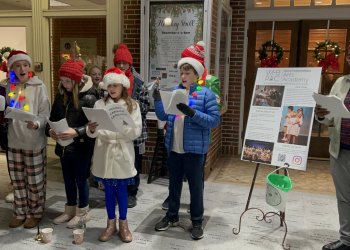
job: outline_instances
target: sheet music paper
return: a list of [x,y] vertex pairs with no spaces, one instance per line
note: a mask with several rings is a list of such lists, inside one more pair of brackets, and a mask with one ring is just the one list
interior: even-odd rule
[[[53,122],[49,120],[47,120],[48,124],[50,125],[51,129],[53,129],[56,134],[62,133],[63,132],[69,129],[69,127],[66,118],[64,118],[59,121],[55,122]],[[70,140],[58,140],[57,142],[62,146],[66,146],[70,144],[75,140],[72,139],[68,139]]]
[[24,122],[27,121],[33,121],[37,120],[37,116],[29,112],[24,111],[19,109],[8,107],[7,106],[5,113],[6,113],[5,118],[14,119],[19,120]]
[[160,90],[160,93],[162,100],[165,113],[170,114],[176,114],[183,115],[183,113],[175,106],[180,103],[188,104],[188,93],[186,89],[176,89],[178,90],[170,91],[164,91]]
[[135,127],[135,124],[127,110],[121,105],[117,103],[106,105],[106,109],[87,108],[85,107],[82,108],[86,116],[89,120],[98,124],[97,129],[103,129],[115,132],[123,132],[123,126]]
[[340,98],[334,95],[322,95],[317,93],[313,93],[313,97],[317,104],[321,105],[322,107],[326,109],[331,112],[325,117],[335,117],[350,118],[350,113]]

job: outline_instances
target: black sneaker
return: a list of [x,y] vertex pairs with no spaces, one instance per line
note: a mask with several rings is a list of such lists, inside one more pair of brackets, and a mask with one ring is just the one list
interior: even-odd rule
[[171,221],[166,215],[162,220],[155,225],[155,230],[158,231],[165,231],[170,227],[174,227],[178,226],[179,222],[178,220],[174,221]]
[[164,210],[168,210],[169,206],[169,195],[164,201],[162,204],[162,209]]
[[192,239],[197,240],[202,239],[204,236],[202,224],[195,224],[192,226],[191,235]]
[[136,196],[132,195],[131,195],[129,196],[128,197],[128,208],[132,208],[136,206],[137,204],[137,200]]

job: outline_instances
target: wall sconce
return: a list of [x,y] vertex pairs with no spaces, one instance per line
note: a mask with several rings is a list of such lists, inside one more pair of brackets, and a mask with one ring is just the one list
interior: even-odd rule
[[172,20],[170,17],[168,17],[164,19],[164,25],[167,26],[171,26]]

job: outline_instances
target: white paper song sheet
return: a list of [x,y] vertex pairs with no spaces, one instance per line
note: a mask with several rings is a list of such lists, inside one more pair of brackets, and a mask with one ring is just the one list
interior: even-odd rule
[[[51,128],[52,129],[53,129],[56,134],[62,133],[63,132],[69,129],[66,118],[64,118],[59,121],[55,122],[51,122],[50,120],[47,121]],[[62,147],[66,146],[70,144],[75,140],[72,139],[68,139],[70,140],[59,140],[57,141]]]
[[331,112],[325,117],[335,117],[350,118],[350,113],[343,103],[340,98],[334,95],[322,95],[317,93],[313,93],[313,97],[317,104],[321,105],[322,107],[326,109]]
[[37,118],[37,116],[29,112],[24,111],[19,109],[8,107],[7,106],[5,113],[6,113],[5,118],[14,119],[19,120],[24,122],[27,121],[35,121]]
[[97,123],[98,125],[97,129],[102,129],[111,131],[116,132],[122,132],[124,125],[127,126],[135,127],[135,124],[130,116],[128,112],[124,107],[117,103],[106,105],[106,109],[87,108],[83,107],[83,110],[88,120],[92,121]]
[[180,103],[188,104],[188,92],[184,89],[176,89],[178,90],[170,91],[160,91],[160,93],[162,100],[165,113],[170,114],[176,114],[183,115],[183,113],[177,109],[176,105]]
[[113,103],[106,106],[106,110],[110,118],[117,127],[120,128],[123,126],[128,126],[133,128],[137,127],[136,126],[129,113],[123,106],[117,103]]

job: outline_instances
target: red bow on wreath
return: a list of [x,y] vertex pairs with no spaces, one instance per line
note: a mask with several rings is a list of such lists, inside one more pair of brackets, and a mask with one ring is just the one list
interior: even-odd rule
[[261,60],[260,66],[263,67],[278,67],[278,60],[276,56],[267,56],[265,59]]
[[318,64],[318,66],[322,67],[322,72],[326,72],[329,68],[334,69],[332,70],[337,71],[339,70],[339,66],[338,59],[335,54],[336,53],[328,53],[325,58],[320,60]]

